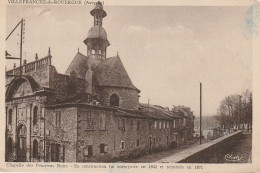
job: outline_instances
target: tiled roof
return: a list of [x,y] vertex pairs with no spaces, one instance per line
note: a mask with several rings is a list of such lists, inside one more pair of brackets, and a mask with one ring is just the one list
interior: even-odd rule
[[96,72],[97,74],[97,78],[99,85],[104,86],[110,86],[121,87],[130,88],[138,90],[133,84],[124,67],[118,55],[107,59],[101,62],[101,63],[97,68]]
[[149,105],[144,103],[139,103],[139,108],[151,112],[156,116],[160,116],[174,118],[172,117],[176,118],[180,117],[180,116],[170,111],[165,111],[159,108],[158,109],[158,105],[154,105],[150,104]]
[[94,107],[102,109],[105,109],[114,110],[117,116],[130,117],[132,117],[140,119],[162,120],[171,120],[172,117],[167,116],[163,115],[160,112],[159,114],[151,111],[137,110],[132,110],[114,107],[103,105],[99,105],[82,101],[81,99],[77,100],[76,98],[71,98],[73,99],[67,100],[67,102],[56,103],[56,104],[46,106],[47,110],[48,108],[53,109],[53,108],[72,107],[80,107],[78,106]]
[[85,79],[85,75],[88,69],[88,65],[87,64],[88,60],[87,56],[84,55],[78,52],[76,55],[68,68],[65,73],[66,75],[70,75],[70,72],[75,71],[77,73],[77,77]]
[[[124,67],[118,55],[114,57],[108,58],[102,61],[99,66],[95,67],[92,69],[94,73],[93,79],[93,83],[96,85],[102,86],[123,87],[128,88],[135,89],[139,91],[133,84]],[[70,72],[75,71],[77,75],[77,77],[84,79],[89,65],[87,64],[91,64],[91,59],[84,55],[80,53],[77,53],[75,57],[66,71],[65,74],[69,76]]]

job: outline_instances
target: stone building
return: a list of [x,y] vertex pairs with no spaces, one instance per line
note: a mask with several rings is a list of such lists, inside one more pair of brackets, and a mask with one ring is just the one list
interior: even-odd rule
[[153,106],[138,103],[140,90],[134,86],[123,65],[118,55],[114,57],[107,57],[106,52],[107,48],[110,44],[105,30],[102,26],[102,20],[107,15],[102,5],[99,1],[90,13],[94,18],[94,26],[88,31],[88,36],[84,41],[87,48],[87,55],[78,52],[75,56],[73,60],[64,74],[57,73],[56,68],[51,64],[52,57],[50,47],[47,56],[39,59],[36,53],[34,62],[27,63],[26,60],[22,66],[6,72],[6,161],[26,161],[37,162],[41,161],[50,162],[94,162],[111,161],[140,155],[144,153],[168,148],[173,146],[177,141],[177,122],[181,116],[168,111],[164,111]]
[[179,115],[179,126],[178,131],[179,129],[178,135],[180,143],[186,142],[188,141],[192,141],[194,136],[195,131],[194,130],[194,121],[195,117],[189,107],[181,106],[176,106],[172,109],[173,113]]

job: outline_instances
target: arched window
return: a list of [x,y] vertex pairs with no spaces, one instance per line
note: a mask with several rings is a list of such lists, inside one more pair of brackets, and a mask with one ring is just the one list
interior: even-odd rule
[[9,110],[8,122],[11,126],[12,123],[12,109]]
[[13,149],[12,150],[13,145],[12,147],[13,143],[12,138],[10,137],[8,138],[7,147],[7,151],[8,153],[12,153]]
[[118,98],[117,94],[112,94],[110,98],[110,106],[119,106],[119,96]]
[[38,108],[39,107],[35,106],[33,112],[33,124],[36,124],[37,122],[37,118]]
[[33,158],[37,158],[38,156],[38,141],[35,139],[33,142]]

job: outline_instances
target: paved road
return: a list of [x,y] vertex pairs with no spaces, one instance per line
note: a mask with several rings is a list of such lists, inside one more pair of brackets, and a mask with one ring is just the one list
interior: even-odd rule
[[[192,163],[245,163],[252,162],[251,160],[252,138],[252,134],[244,134],[240,136],[235,138],[229,143],[228,147],[222,148],[221,148],[217,151],[214,152],[216,153],[209,153],[210,159],[205,160],[201,161],[195,161]],[[124,162],[133,163],[144,163],[159,162],[163,162],[163,160],[167,160],[167,158],[175,158],[179,155],[183,155],[180,153],[185,153],[185,152],[189,153],[189,151],[199,147],[199,141],[189,145],[181,146],[177,148],[169,150],[151,154],[148,154],[135,159],[132,159],[124,160]],[[203,144],[207,146],[207,143]],[[240,158],[237,160],[235,159]],[[234,159],[236,160],[231,160]]]
[[176,148],[168,150],[155,153],[145,155],[135,159],[128,159],[123,161],[123,162],[132,163],[150,163],[155,162],[164,158],[180,152],[186,149],[199,145],[199,141],[196,141],[196,142],[182,146],[180,146]]

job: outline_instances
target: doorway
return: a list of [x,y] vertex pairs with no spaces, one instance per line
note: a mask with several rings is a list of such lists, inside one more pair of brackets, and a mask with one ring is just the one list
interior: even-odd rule
[[26,127],[24,125],[20,125],[18,129],[18,133],[17,146],[17,160],[20,162],[26,162],[26,154],[27,150],[26,145]]

